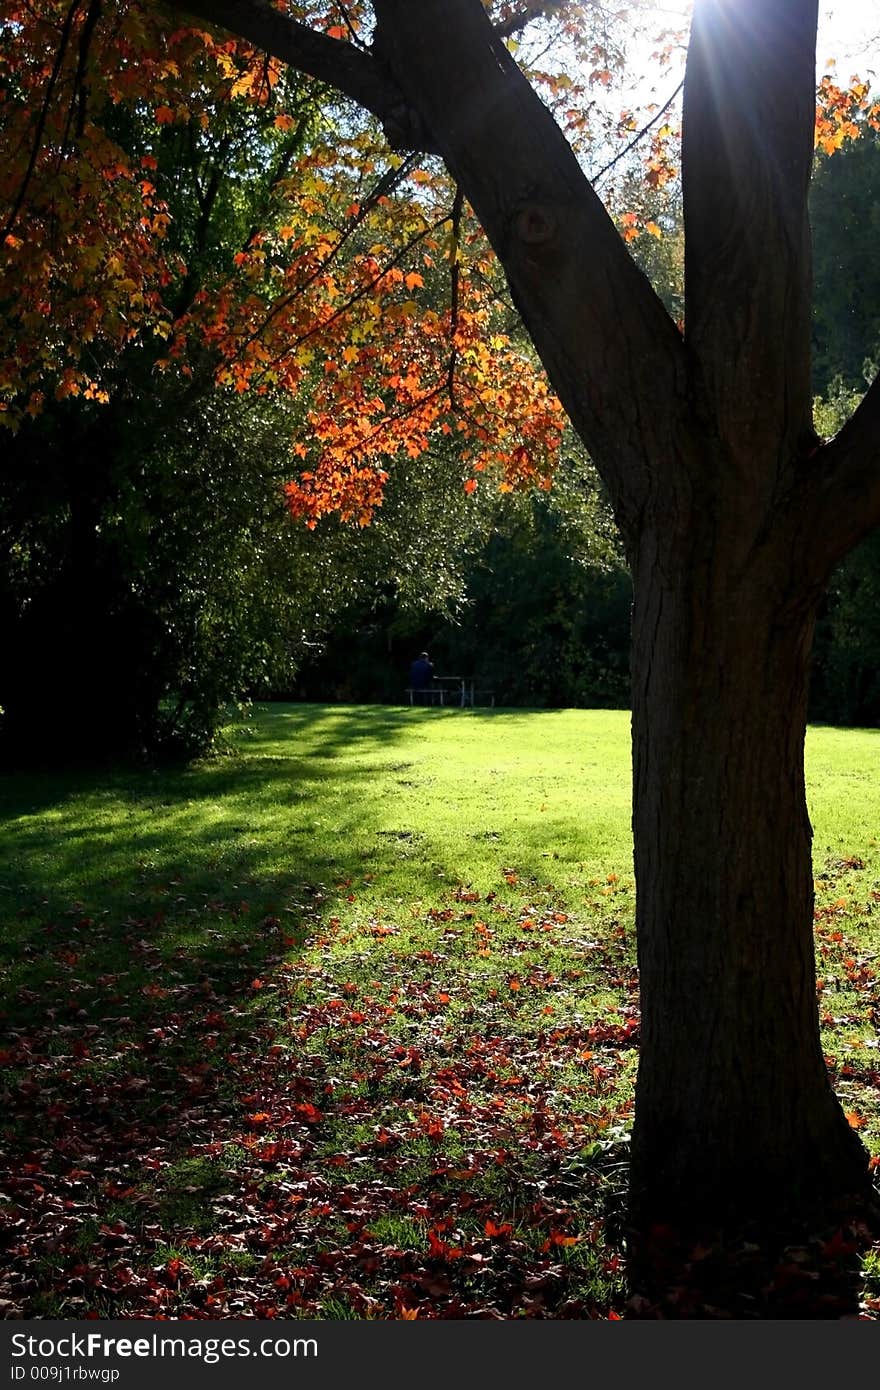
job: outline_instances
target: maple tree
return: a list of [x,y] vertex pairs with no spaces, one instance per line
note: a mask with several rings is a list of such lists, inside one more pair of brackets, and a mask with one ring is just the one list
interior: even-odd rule
[[[8,414],[41,412],[43,380],[58,394],[101,402],[107,387],[90,366],[96,338],[113,354],[147,336],[162,342],[155,370],[187,372],[194,341],[204,346],[212,378],[231,389],[298,390],[320,345],[324,371],[302,441],[306,474],[291,488],[292,507],[312,521],[327,510],[365,521],[380,500],[385,458],[425,450],[431,429],[460,434],[469,488],[489,464],[500,464],[508,484],[547,473],[561,434],[560,401],[607,485],[633,574],[634,820],[643,1029],[632,1155],[632,1212],[637,1225],[811,1211],[815,1205],[863,1199],[870,1190],[866,1154],[832,1092],[819,1043],[812,942],[813,887],[803,773],[807,672],[815,612],[832,567],[880,520],[878,385],[831,442],[813,431],[809,370],[810,265],[806,201],[814,145],[816,0],[697,0],[684,87],[682,170],[686,250],[684,327],[666,312],[580,168],[584,130],[568,87],[511,53],[511,37],[544,9],[582,35],[587,6],[484,4],[479,0],[384,0],[335,7],[250,0],[187,0],[167,47],[156,45],[159,6],[117,5],[106,46],[92,46],[92,33],[107,20],[100,5],[49,5],[41,12],[5,5],[21,59],[7,86],[8,129],[25,157],[9,165],[3,191],[10,206],[3,290],[16,307],[2,373]],[[188,269],[165,254],[170,220],[150,176],[150,150],[128,164],[88,114],[130,84],[160,128],[203,118],[197,91],[182,99],[176,85],[190,54],[234,97],[269,112],[282,136],[289,113],[270,106],[284,63],[330,86],[378,119],[395,153],[372,188],[357,190],[337,153],[349,137],[342,118],[302,222],[293,217],[240,246],[225,280],[170,315],[167,291]],[[480,286],[490,271],[475,240],[474,277],[457,274],[466,199],[493,247],[556,398],[506,337],[490,334]],[[428,179],[393,226],[381,182],[408,155],[442,158],[461,194],[437,206]],[[87,198],[102,215],[48,256],[62,193],[69,211]],[[852,108],[827,89],[820,142],[846,138]],[[451,291],[446,309],[416,314],[411,296],[439,269]],[[48,291],[64,305],[65,334],[45,330]],[[648,175],[662,184],[666,166],[659,146]],[[368,239],[364,208],[388,225]],[[21,236],[28,217],[44,223],[43,236]],[[587,80],[604,85],[604,55]],[[376,319],[393,329],[393,339],[376,336]]]
[[375,111],[398,147],[439,150],[488,234],[549,377],[609,488],[634,578],[633,651],[634,826],[643,1032],[632,1154],[632,1210],[638,1221],[806,1211],[819,1204],[865,1197],[869,1186],[866,1154],[833,1094],[819,1045],[812,942],[813,886],[803,764],[808,659],[816,608],[832,567],[880,518],[877,384],[839,435],[826,444],[813,430],[809,370],[810,275],[807,200],[815,127],[816,0],[697,0],[684,89],[682,166],[686,247],[686,323],[681,333],[631,259],[559,127],[522,73],[480,0],[375,0],[372,47],[322,32],[285,7],[190,0],[188,12],[232,29]]
[[[0,172],[0,193],[7,208],[1,288],[6,306],[0,342],[0,422],[12,428],[43,411],[48,396],[109,404],[113,369],[147,353],[155,372],[193,375],[196,356],[215,385],[239,391],[313,393],[295,449],[307,469],[290,491],[291,509],[312,519],[331,509],[364,524],[380,500],[389,458],[422,453],[432,429],[461,436],[464,462],[472,474],[499,464],[509,487],[552,470],[562,426],[561,410],[528,356],[490,325],[492,286],[486,283],[488,248],[449,189],[427,171],[384,157],[373,132],[329,120],[315,135],[316,93],[286,79],[281,65],[241,42],[185,25],[169,33],[163,16],[146,5],[67,5],[50,2],[34,9],[7,3],[0,15],[9,36],[1,117],[9,153]],[[253,177],[261,164],[270,169],[264,207],[221,248],[208,246],[223,181]],[[190,175],[201,213],[183,240],[175,182],[160,154],[170,146]],[[447,292],[420,314],[414,297],[432,272]],[[410,195],[391,203],[401,183]]]
[[[269,678],[258,649],[296,644],[295,602],[245,596],[279,535],[270,521],[238,591],[196,558],[195,533],[220,534],[207,521],[211,481],[198,445],[208,398],[267,401],[280,421],[278,459],[303,470],[287,489],[288,509],[311,525],[328,513],[363,526],[381,500],[395,453],[411,463],[428,447],[450,458],[469,494],[494,466],[505,489],[533,476],[545,481],[558,453],[563,415],[533,359],[503,329],[487,244],[456,193],[432,171],[387,155],[374,130],[335,113],[315,85],[241,42],[169,21],[145,6],[46,5],[2,7],[4,84],[0,96],[5,155],[0,164],[5,241],[0,272],[0,425],[7,429],[2,538],[7,574],[2,600],[9,663],[2,693],[6,741],[20,754],[46,719],[58,673],[83,662],[108,699],[107,714],[78,686],[58,752],[131,750],[165,743],[169,716],[208,737],[224,701],[240,692],[247,671],[232,672],[246,648],[254,652],[250,681]],[[279,565],[305,614],[309,592],[325,592],[308,624],[313,633],[329,620],[353,545],[313,546],[310,578],[302,572],[303,545],[290,535]],[[230,521],[245,494],[265,519],[274,505],[260,494],[261,460],[243,448],[239,480],[214,450],[214,485],[222,488]],[[244,638],[242,601],[274,635]],[[227,637],[221,654],[217,614],[225,603]],[[393,533],[404,556],[399,499]],[[221,434],[235,406],[215,411]],[[164,523],[163,540],[150,546],[148,536]],[[187,601],[167,606],[175,584]],[[181,442],[190,432],[192,463]],[[325,582],[335,562],[339,582]]]

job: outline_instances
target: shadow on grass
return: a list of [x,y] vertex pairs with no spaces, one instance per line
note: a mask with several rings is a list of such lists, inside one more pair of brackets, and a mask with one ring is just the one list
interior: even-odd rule
[[[252,1163],[253,1145],[262,1131],[246,1098],[273,1054],[283,971],[308,936],[319,933],[338,884],[364,871],[351,837],[336,837],[331,850],[299,826],[285,831],[282,808],[298,795],[304,767],[296,736],[322,722],[328,731],[307,754],[327,778],[333,754],[355,742],[386,754],[406,716],[379,711],[324,717],[317,710],[270,714],[244,757],[221,759],[190,768],[23,774],[3,779],[0,809],[5,828],[0,859],[2,1086],[3,1193],[0,1222],[7,1258],[0,1306],[9,1316],[77,1315],[85,1309],[117,1309],[144,1277],[122,1258],[133,1245],[159,1247],[212,1224],[211,1204],[225,1184],[221,1159]],[[273,1110],[282,1109],[299,1138],[308,1133],[309,1108],[321,1098],[325,1067],[313,1057],[305,1074],[287,1055],[273,1061]],[[261,840],[252,834],[246,807],[268,799],[290,841],[269,872]],[[144,1293],[147,1309],[165,1306],[167,1280]],[[277,756],[277,740],[290,740],[290,756]]]

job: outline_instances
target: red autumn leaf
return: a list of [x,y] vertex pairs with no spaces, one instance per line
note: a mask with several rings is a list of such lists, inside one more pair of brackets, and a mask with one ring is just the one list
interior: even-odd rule
[[552,1232],[541,1248],[548,1249],[552,1246],[567,1248],[573,1247],[579,1243],[581,1237],[567,1235],[560,1232]]
[[300,1103],[295,1106],[296,1113],[308,1124],[313,1124],[317,1123],[323,1118],[320,1110],[310,1103]]
[[509,1223],[503,1223],[498,1225],[490,1219],[487,1219],[484,1226],[484,1231],[487,1237],[492,1238],[497,1238],[505,1236],[512,1232],[513,1226]]

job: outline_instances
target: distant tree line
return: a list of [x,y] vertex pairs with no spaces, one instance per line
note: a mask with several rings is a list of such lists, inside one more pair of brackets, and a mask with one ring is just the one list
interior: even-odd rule
[[332,637],[303,662],[295,693],[307,699],[402,700],[410,661],[419,650],[428,649],[437,673],[475,678],[479,688],[493,693],[496,704],[524,707],[567,706],[621,707],[628,702],[628,657],[631,586],[608,513],[587,460],[574,456],[563,461],[552,489],[490,498],[481,516],[472,517],[480,529],[469,549],[450,557],[460,577],[460,594],[452,610],[433,604],[403,607],[389,592],[338,614]]

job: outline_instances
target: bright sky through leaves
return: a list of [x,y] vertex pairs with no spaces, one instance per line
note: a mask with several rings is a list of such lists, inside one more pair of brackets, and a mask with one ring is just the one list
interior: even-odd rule
[[818,54],[820,65],[831,56],[842,62],[861,65],[860,76],[866,77],[872,72],[880,71],[880,10],[874,0],[835,0],[820,6],[820,20]]
[[[820,4],[817,50],[817,67],[822,71],[829,59],[833,59],[847,67],[851,66],[864,78],[880,72],[880,7],[875,0],[823,0]],[[643,55],[644,61],[631,65],[630,78],[643,101],[645,85],[652,88],[655,97],[664,98],[664,84],[668,84],[670,74],[662,72],[652,54],[656,47],[652,37],[663,30],[687,26],[692,9],[691,0],[666,0],[662,3],[647,7],[644,28],[652,36],[651,40],[638,40],[632,55]]]

